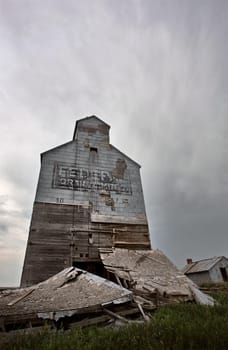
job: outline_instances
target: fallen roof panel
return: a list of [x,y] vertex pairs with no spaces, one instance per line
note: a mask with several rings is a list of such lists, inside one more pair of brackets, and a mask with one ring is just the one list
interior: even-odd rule
[[131,300],[132,293],[128,290],[119,286],[116,284],[105,279],[85,271],[79,269],[75,267],[71,267],[64,270],[45,281],[31,287],[13,290],[5,290],[0,293],[0,317],[19,315],[23,315],[23,319],[28,315],[35,314],[43,318],[51,318],[56,320],[61,317],[67,316],[71,316],[76,313],[87,311],[91,309],[102,307],[103,304],[122,303]]
[[191,287],[194,286],[197,288],[191,280],[180,271],[176,267],[160,250],[130,250],[117,248],[109,249],[100,249],[100,255],[105,268],[119,278],[124,280],[131,284],[133,293],[137,291],[145,292],[151,289],[152,293],[156,289],[160,296],[170,297],[179,297],[185,300],[194,300],[194,295]]

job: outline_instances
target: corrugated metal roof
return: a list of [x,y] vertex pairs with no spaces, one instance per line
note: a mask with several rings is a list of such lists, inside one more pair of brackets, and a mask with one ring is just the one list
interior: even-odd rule
[[209,271],[215,264],[223,258],[223,256],[219,256],[221,257],[216,257],[200,260],[187,265],[182,269],[183,273],[188,274],[201,272],[205,271]]

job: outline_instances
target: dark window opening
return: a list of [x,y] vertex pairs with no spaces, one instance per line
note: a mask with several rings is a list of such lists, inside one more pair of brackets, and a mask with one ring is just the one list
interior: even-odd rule
[[104,278],[107,278],[107,274],[105,271],[103,264],[100,262],[76,261],[74,261],[73,264],[73,266],[78,268],[89,272]]
[[221,276],[222,274],[223,281],[228,281],[228,277],[227,273],[226,268],[222,267],[221,269],[220,267]]
[[116,284],[122,285],[123,287],[128,289],[132,289],[133,286],[130,281],[120,278],[113,273],[110,272],[105,269],[103,263],[102,265],[102,262],[95,261],[97,262],[85,261],[74,261],[72,265],[75,267],[104,278],[115,283]]
[[132,287],[131,282],[127,280],[119,277],[117,274],[110,273],[109,277],[108,279],[112,281],[113,282],[114,282],[127,289],[133,288]]
[[97,161],[98,155],[98,149],[94,147],[90,147],[90,156],[89,154],[90,162],[91,162],[93,163]]
[[96,152],[97,154],[98,149],[94,147],[90,147],[90,152]]

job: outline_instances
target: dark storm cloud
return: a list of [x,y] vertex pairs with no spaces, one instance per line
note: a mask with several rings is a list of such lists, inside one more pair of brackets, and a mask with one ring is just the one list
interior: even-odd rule
[[[228,169],[227,139],[228,125],[227,112],[228,68],[227,63],[228,43],[226,39],[228,30],[227,17],[228,5],[226,1],[124,1],[32,1],[0,0],[0,30],[1,46],[0,67],[1,71],[0,92],[1,137],[0,166],[1,173],[0,194],[5,196],[0,223],[2,229],[0,243],[2,261],[9,263],[11,280],[2,272],[2,279],[6,284],[18,283],[28,231],[28,227],[39,169],[39,153],[71,139],[75,120],[94,113],[111,125],[111,142],[142,165],[142,173],[147,211],[151,229],[153,246],[163,249],[174,262],[182,266],[186,257],[201,258],[213,255],[227,254],[228,237],[227,233],[228,187],[227,173]],[[19,267],[13,272],[15,264]]]

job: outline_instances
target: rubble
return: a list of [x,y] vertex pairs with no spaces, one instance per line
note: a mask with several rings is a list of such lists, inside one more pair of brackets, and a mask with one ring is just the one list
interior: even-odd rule
[[213,299],[208,296],[208,295],[201,293],[196,285],[180,271],[175,266],[160,250],[132,250],[115,248],[107,249],[99,248],[101,258],[106,270],[115,276],[117,283],[132,290],[134,297],[141,298],[140,302],[145,306],[146,304],[153,301],[155,305],[167,303],[194,301],[205,304],[213,305]]
[[74,321],[83,321],[83,318],[95,313],[97,318],[100,313],[104,314],[103,307],[107,308],[113,305],[119,306],[123,304],[128,304],[132,298],[132,292],[110,281],[75,267],[70,267],[62,271],[49,279],[34,286],[30,287],[13,290],[5,290],[0,293],[0,323],[3,330],[10,330],[16,327],[20,327],[35,326],[44,324],[44,320],[56,322],[71,318]]
[[5,332],[13,329],[39,326],[47,322],[54,326],[62,326],[67,327],[72,323],[82,326],[88,326],[94,324],[125,324],[130,322],[149,321],[152,313],[161,305],[179,302],[194,302],[213,306],[213,299],[201,292],[195,284],[176,268],[160,250],[131,250],[118,248],[100,249],[100,256],[107,274],[110,280],[98,276],[75,267],[67,268],[45,281],[30,287],[18,289],[5,290],[0,292],[0,328]]

